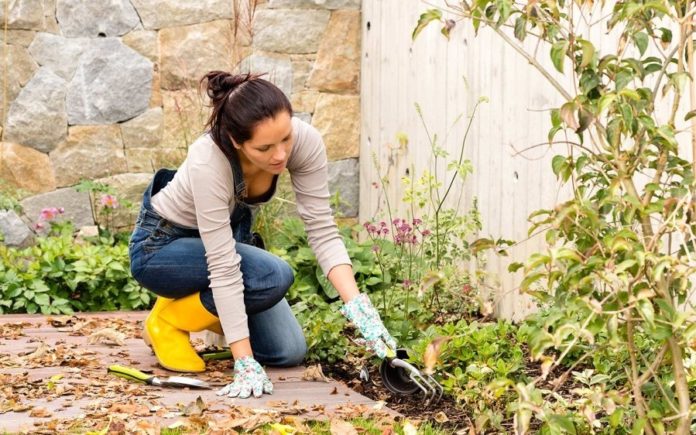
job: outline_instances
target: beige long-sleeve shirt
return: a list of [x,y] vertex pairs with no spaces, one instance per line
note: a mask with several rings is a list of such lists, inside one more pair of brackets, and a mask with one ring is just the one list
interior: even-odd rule
[[[246,338],[249,334],[243,296],[244,287],[240,263],[241,259],[236,250],[230,220],[235,205],[233,173],[227,158],[213,141],[210,135],[206,134],[197,139],[189,148],[187,156],[172,181],[152,198],[152,204],[155,211],[166,219],[185,227],[198,229],[205,249],[211,289],[228,344]],[[297,118],[292,118],[294,142],[287,165],[296,197],[298,213],[304,222],[310,244],[324,273],[328,274],[333,267],[351,262],[337,228],[329,204],[329,198],[326,151],[322,138],[316,129]]]

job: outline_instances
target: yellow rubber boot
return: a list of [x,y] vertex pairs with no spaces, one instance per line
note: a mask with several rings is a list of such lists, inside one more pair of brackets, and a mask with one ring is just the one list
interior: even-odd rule
[[[173,336],[165,338],[164,345],[159,348],[153,339],[153,348],[160,363],[163,367],[176,371],[195,372],[205,371],[205,363],[195,351],[189,341],[189,332],[199,332],[207,329],[217,333],[222,333],[219,318],[208,311],[201,302],[199,293],[195,293],[188,296],[177,299],[164,306],[157,317],[158,328],[171,328]],[[182,334],[186,337],[185,343],[179,338]],[[150,335],[152,339],[152,330],[149,330]]]
[[163,308],[167,305],[173,301],[173,299],[166,298],[158,296],[154,305],[144,322],[144,326],[143,330],[142,337],[145,342],[147,346],[152,347],[151,341],[149,336],[147,324],[152,325],[151,328],[156,326],[156,319]]
[[186,324],[188,319],[197,319],[200,314],[190,303],[197,301],[201,308],[217,322],[217,318],[208,313],[200,303],[199,294],[199,293],[175,300],[158,299],[146,321],[144,338],[151,346],[161,366],[169,370],[180,372],[203,372],[205,368],[205,363],[192,346],[190,340],[189,331],[196,331],[200,329],[189,329]]

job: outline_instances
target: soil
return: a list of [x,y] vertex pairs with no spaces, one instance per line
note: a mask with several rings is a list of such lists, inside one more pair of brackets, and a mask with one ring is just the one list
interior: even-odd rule
[[368,382],[360,379],[360,367],[356,367],[344,362],[338,362],[332,365],[324,365],[323,369],[326,375],[344,382],[355,391],[377,401],[384,401],[387,407],[411,419],[427,420],[432,422],[448,432],[454,433],[460,430],[465,429],[473,425],[466,410],[462,409],[452,398],[445,396],[438,402],[426,405],[426,401],[422,393],[407,396],[395,394],[386,389],[382,383],[377,365],[368,366],[370,376]]

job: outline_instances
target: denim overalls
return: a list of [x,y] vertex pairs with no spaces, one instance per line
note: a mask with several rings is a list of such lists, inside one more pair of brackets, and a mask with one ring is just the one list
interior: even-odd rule
[[[244,285],[244,300],[253,351],[257,361],[272,365],[292,365],[300,363],[306,351],[306,346],[303,333],[284,297],[294,280],[293,271],[284,260],[264,250],[261,238],[251,232],[255,206],[243,202],[245,187],[241,167],[236,160],[230,159],[235,186],[236,203],[230,219],[237,251],[241,258],[241,268]],[[175,170],[159,169],[143,194],[142,204],[129,244],[132,276],[144,287],[163,297],[177,298],[200,292],[201,302],[206,309],[217,316],[217,312],[210,285],[205,249],[197,229],[186,228],[164,219],[152,207],[150,199],[174,178]]]

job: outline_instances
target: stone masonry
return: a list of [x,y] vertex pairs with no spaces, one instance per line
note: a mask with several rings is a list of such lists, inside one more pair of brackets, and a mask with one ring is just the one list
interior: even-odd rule
[[[194,2],[184,0],[10,0],[6,11],[0,7],[0,20],[9,30],[0,33],[4,48],[3,75],[5,92],[0,93],[0,192],[8,190],[21,193],[25,216],[16,216],[12,210],[1,214],[0,231],[6,244],[25,245],[32,239],[26,231],[45,207],[65,207],[64,215],[82,226],[105,222],[99,198],[74,188],[85,180],[108,184],[121,202],[133,202],[137,208],[140,194],[156,168],[178,166],[185,157],[188,145],[202,132],[208,112],[207,103],[196,87],[204,72],[217,69],[240,72],[263,72],[289,96],[297,116],[313,124],[323,135],[329,159],[330,190],[340,196],[339,214],[344,217],[358,217],[358,165],[360,122],[360,46],[361,24],[361,0],[202,0]],[[109,217],[109,224],[126,230],[132,226],[134,215],[120,209]]]

